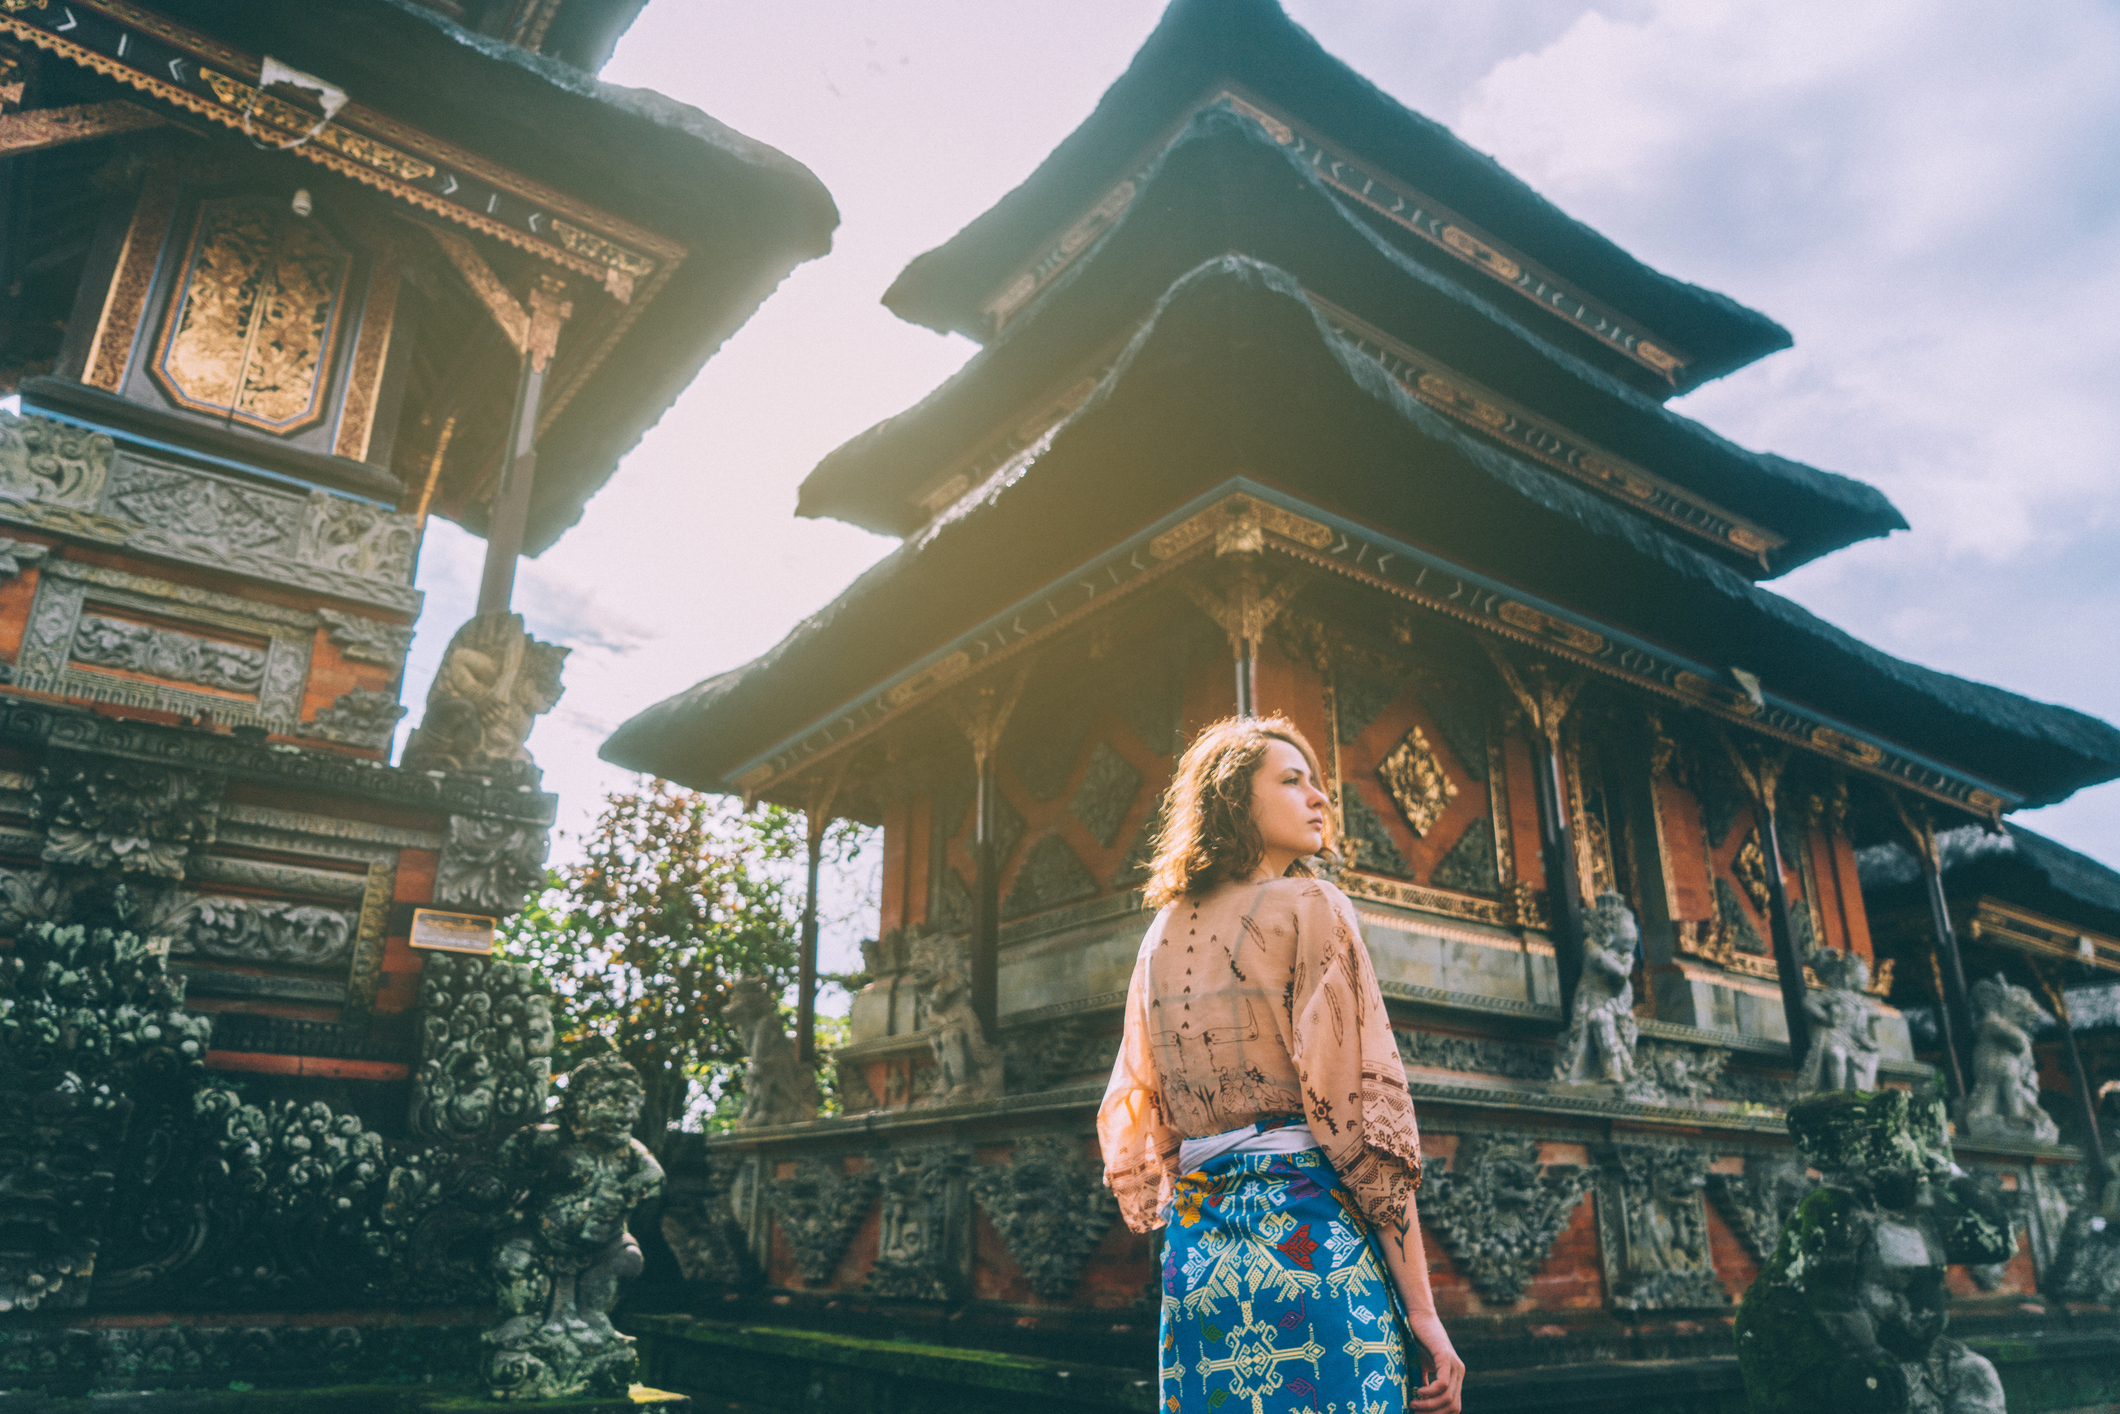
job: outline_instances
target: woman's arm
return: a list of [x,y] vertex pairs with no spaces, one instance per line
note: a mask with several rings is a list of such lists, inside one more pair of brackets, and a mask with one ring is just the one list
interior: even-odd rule
[[1426,1380],[1414,1392],[1408,1407],[1420,1414],[1459,1414],[1465,1366],[1456,1353],[1437,1314],[1429,1279],[1415,1201],[1409,1194],[1403,1219],[1393,1228],[1378,1235],[1386,1262],[1407,1312],[1412,1335],[1423,1348],[1417,1360],[1409,1356],[1409,1367],[1417,1365]]

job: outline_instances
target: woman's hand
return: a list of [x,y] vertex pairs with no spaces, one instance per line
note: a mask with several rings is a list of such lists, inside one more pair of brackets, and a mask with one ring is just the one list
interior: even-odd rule
[[1466,1368],[1456,1353],[1440,1320],[1432,1314],[1409,1315],[1411,1333],[1423,1349],[1419,1365],[1425,1382],[1412,1392],[1408,1408],[1420,1414],[1460,1414],[1462,1389]]

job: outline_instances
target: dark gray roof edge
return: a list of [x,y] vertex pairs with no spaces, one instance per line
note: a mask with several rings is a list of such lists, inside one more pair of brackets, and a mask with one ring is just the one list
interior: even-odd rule
[[[942,245],[914,258],[886,293],[883,302],[901,317],[934,329],[977,335],[963,302],[983,294],[1083,205],[1097,181],[1117,181],[1119,169],[1175,112],[1158,109],[1142,118],[1138,111],[1159,96],[1177,104],[1193,101],[1198,93],[1157,94],[1158,70],[1183,63],[1176,51],[1198,44],[1193,28],[1211,23],[1206,13],[1219,8],[1235,22],[1277,28],[1299,64],[1322,65],[1345,101],[1368,109],[1399,141],[1434,147],[1443,160],[1460,168],[1456,181],[1470,181],[1474,172],[1495,188],[1494,201],[1514,206],[1518,220],[1550,227],[1544,239],[1505,229],[1475,210],[1464,213],[1637,318],[1646,318],[1614,284],[1633,283],[1680,306],[1692,306],[1696,317],[1723,324],[1734,349],[1723,358],[1708,361],[1688,386],[1711,380],[1794,343],[1780,323],[1728,296],[1659,272],[1561,209],[1487,154],[1471,147],[1442,124],[1404,105],[1325,49],[1272,0],[1174,0],[1127,68],[1102,96],[1090,115],[1020,184]],[[1578,255],[1606,269],[1590,277],[1544,245],[1576,246]],[[1462,209],[1468,204],[1446,190],[1433,195]],[[951,289],[970,280],[983,285],[971,294]],[[981,252],[981,247],[1004,249],[999,256]]]
[[[2104,780],[2120,774],[2120,730],[2075,709],[2049,704],[1892,657],[1596,496],[1537,466],[1478,440],[1410,396],[1381,368],[1338,336],[1288,273],[1245,257],[1229,256],[1204,263],[1173,284],[1093,395],[1062,423],[1055,450],[1070,426],[1090,417],[1112,398],[1167,311],[1196,292],[1226,283],[1257,289],[1298,304],[1311,320],[1323,346],[1364,393],[1389,405],[1421,434],[1449,446],[1474,466],[1520,495],[1574,520],[1591,534],[1621,542],[1625,547],[1902,687],[1989,728],[2039,740],[2108,768]],[[1022,475],[931,525],[872,566],[821,610],[803,621],[765,655],[653,706],[622,724],[599,751],[603,759],[637,770],[650,770],[651,737],[666,731],[697,730],[698,719],[758,674],[767,673],[829,627],[846,609],[894,577],[940,538],[962,534],[1035,470],[1035,463]],[[2079,782],[2060,794],[2026,800],[2028,804],[2052,803],[2090,782]],[[838,706],[828,702],[815,709],[821,716]]]
[[[2120,873],[2102,862],[2014,822],[2004,820],[2000,834],[1979,825],[1938,832],[1946,888],[1955,883],[1995,886],[2007,891],[2007,878],[2028,876],[2067,902],[2089,910],[2068,921],[2081,922],[2086,916],[2101,920],[2105,930],[2120,934]],[[1903,890],[1919,882],[1919,865],[1910,847],[1893,841],[1858,852],[1859,876],[1865,891]],[[2035,910],[2043,900],[2004,898]]]
[[[826,455],[803,481],[798,500],[798,516],[837,516],[826,500],[841,486],[861,477],[860,464],[874,456],[887,456],[892,439],[907,435],[1035,334],[1042,313],[1065,299],[1096,265],[1100,253],[1134,222],[1147,218],[1151,203],[1145,199],[1172,158],[1186,146],[1215,136],[1238,135],[1285,162],[1312,193],[1323,199],[1353,233],[1399,274],[1494,326],[1560,374],[1624,405],[1634,415],[1654,419],[1750,470],[1839,508],[1852,522],[1790,542],[1795,551],[1776,562],[1775,575],[1861,540],[1909,528],[1904,516],[1882,491],[1866,482],[1774,454],[1749,450],[1539,335],[1503,307],[1481,297],[1480,291],[1428,269],[1385,240],[1305,164],[1268,139],[1253,121],[1233,113],[1207,109],[1189,121],[1155,159],[1143,177],[1140,197],[989,343],[917,404],[870,427]],[[902,528],[852,520],[864,528],[903,535]],[[1728,489],[1693,487],[1700,494],[1728,500]]]

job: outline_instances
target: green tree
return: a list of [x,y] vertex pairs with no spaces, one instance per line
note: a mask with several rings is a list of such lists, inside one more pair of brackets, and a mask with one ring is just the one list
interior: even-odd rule
[[[608,797],[578,861],[552,872],[544,895],[504,927],[496,950],[538,968],[554,987],[557,1029],[554,1068],[561,1071],[596,1053],[613,1049],[639,1069],[647,1092],[638,1132],[643,1141],[659,1147],[667,1126],[684,1118],[692,1083],[701,1083],[720,1111],[741,1098],[742,1040],[721,1018],[731,985],[740,974],[762,975],[784,993],[797,965],[805,824],[802,815],[773,805],[746,814],[732,802],[656,781]],[[859,826],[836,827],[829,841],[833,859],[844,862],[860,848]]]

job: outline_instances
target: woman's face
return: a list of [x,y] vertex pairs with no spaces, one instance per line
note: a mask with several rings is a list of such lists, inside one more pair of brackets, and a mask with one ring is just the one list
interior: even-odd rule
[[1265,848],[1263,867],[1271,878],[1279,876],[1294,860],[1320,851],[1326,843],[1327,817],[1330,801],[1313,776],[1304,754],[1290,743],[1273,738],[1253,777],[1251,814]]

